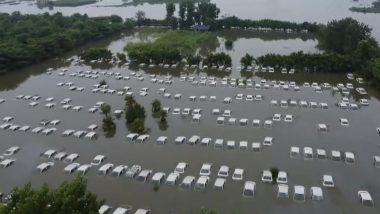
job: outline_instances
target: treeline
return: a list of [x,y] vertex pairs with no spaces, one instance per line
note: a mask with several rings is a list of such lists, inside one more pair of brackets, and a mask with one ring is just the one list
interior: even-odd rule
[[279,66],[289,68],[287,69],[293,68],[297,70],[319,71],[338,72],[354,72],[354,66],[349,56],[332,53],[312,54],[301,52],[291,53],[290,55],[268,54],[257,58],[258,62],[264,66],[269,66],[274,67]]
[[[248,28],[255,28],[259,29],[263,28],[273,30],[280,30],[285,31],[290,30],[294,32],[301,32],[305,31],[313,33],[317,33],[319,29],[320,25],[313,23],[306,22],[300,23],[285,21],[272,20],[268,19],[258,20],[240,19],[235,16],[219,18],[220,10],[214,3],[204,2],[199,3],[189,0],[188,1],[184,1],[179,4],[177,16],[175,16],[175,12],[176,8],[173,3],[168,3],[166,6],[166,18],[162,20],[149,19],[145,17],[145,13],[142,11],[137,12],[135,21],[137,26],[168,26],[174,29],[194,29],[194,25],[200,25],[207,26],[207,29],[214,31],[219,30],[234,28],[234,27],[243,29]],[[200,29],[195,28],[196,30]]]
[[46,13],[39,15],[21,15],[18,11],[11,14],[0,14],[0,71],[7,71],[16,69],[28,65],[39,62],[43,60],[60,54],[91,40],[101,39],[110,35],[128,28],[132,27],[129,22],[124,22],[122,18],[118,16],[100,17],[90,18],[86,15],[75,14],[69,17],[63,16],[60,12],[53,15]]
[[313,23],[306,22],[300,23],[285,21],[272,20],[268,19],[258,20],[240,19],[234,16],[228,17],[216,20],[216,22],[211,27],[211,29],[218,30],[225,29],[229,29],[235,27],[244,29],[247,28],[264,28],[274,30],[284,30],[282,31],[291,30],[297,32],[305,31],[312,33],[317,33],[319,29],[320,25]]
[[319,47],[325,52],[318,54],[313,54],[300,52],[287,55],[268,54],[258,58],[258,63],[268,66],[279,66],[300,69],[306,69],[310,71],[339,72],[356,72],[379,85],[380,81],[380,49],[378,43],[371,35],[371,29],[366,25],[351,18],[347,18],[338,21],[336,20],[330,22],[325,26],[320,29],[318,34],[319,40]]

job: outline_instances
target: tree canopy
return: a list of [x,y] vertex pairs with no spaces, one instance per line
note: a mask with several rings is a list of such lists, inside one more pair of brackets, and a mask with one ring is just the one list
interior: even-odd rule
[[343,54],[350,54],[357,49],[360,42],[369,38],[370,38],[371,29],[367,25],[360,23],[356,20],[351,18],[346,18],[338,21],[334,20],[328,23],[326,27],[322,27],[319,34],[319,44],[324,50],[336,53]]
[[120,17],[116,16],[106,17],[98,17],[90,18],[86,15],[75,14],[69,17],[64,16],[60,13],[50,15],[46,13],[39,15],[21,15],[18,11],[11,14],[0,14],[0,71],[7,70],[7,71],[19,68],[30,64],[37,63],[43,60],[60,54],[86,42],[91,40],[100,39],[125,29],[127,25],[125,25]]
[[96,195],[87,191],[87,181],[82,177],[78,177],[69,182],[65,182],[57,189],[50,189],[46,183],[42,187],[36,188],[32,187],[31,182],[22,187],[17,187],[12,191],[10,199],[7,203],[6,206],[0,207],[0,213],[7,214],[15,213],[32,214],[36,213],[41,214],[64,214],[68,213],[75,214],[95,214],[103,203],[104,201],[98,199]]

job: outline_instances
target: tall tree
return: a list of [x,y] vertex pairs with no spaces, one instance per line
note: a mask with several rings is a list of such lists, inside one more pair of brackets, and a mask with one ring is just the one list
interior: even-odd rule
[[136,17],[137,25],[140,26],[141,26],[141,25],[146,18],[145,12],[140,10],[136,12]]
[[194,2],[192,1],[187,1],[186,4],[186,19],[185,23],[186,27],[190,27],[194,22],[195,8]]
[[180,2],[179,6],[179,10],[178,14],[179,18],[179,22],[180,28],[185,28],[186,22],[185,24],[186,18],[186,14],[187,4],[184,2]]
[[167,3],[166,6],[166,19],[168,20],[172,18],[174,14],[175,10],[176,9],[174,4],[172,3]]

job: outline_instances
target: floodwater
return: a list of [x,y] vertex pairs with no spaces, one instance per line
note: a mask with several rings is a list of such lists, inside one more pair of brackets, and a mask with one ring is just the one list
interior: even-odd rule
[[[151,183],[141,183],[124,176],[119,177],[99,175],[96,167],[92,167],[87,174],[90,190],[107,200],[107,204],[114,207],[129,204],[135,209],[140,208],[150,209],[155,213],[198,213],[201,207],[214,208],[223,213],[349,213],[379,213],[380,189],[379,179],[380,171],[372,165],[372,155],[379,155],[379,137],[375,128],[380,126],[380,110],[379,92],[366,86],[370,105],[356,110],[342,110],[335,105],[343,96],[325,89],[322,93],[316,93],[313,88],[301,88],[300,92],[271,89],[250,89],[222,87],[220,77],[229,75],[221,71],[207,73],[199,72],[188,72],[188,76],[200,77],[217,73],[217,87],[203,86],[194,86],[188,81],[183,82],[179,80],[180,70],[162,69],[164,68],[145,69],[110,66],[90,66],[64,62],[59,58],[7,75],[1,76],[0,81],[1,90],[0,99],[7,99],[0,106],[0,118],[10,115],[15,117],[14,124],[36,127],[41,119],[58,119],[62,121],[57,127],[57,132],[49,136],[27,132],[0,130],[1,141],[0,152],[14,145],[21,146],[21,151],[14,156],[17,160],[10,168],[0,168],[0,192],[8,192],[14,187],[30,181],[36,186],[46,182],[55,187],[65,180],[72,179],[74,175],[64,174],[63,169],[67,164],[63,162],[57,162],[47,172],[40,174],[35,167],[44,160],[39,155],[47,149],[53,149],[70,153],[77,153],[81,156],[76,162],[83,164],[90,162],[95,155],[102,154],[107,156],[106,162],[129,165],[139,164],[145,169],[151,169],[155,172],[171,173],[178,162],[188,162],[189,166],[185,174],[198,177],[202,163],[213,163],[210,182],[205,191],[162,185],[156,193]],[[126,86],[131,87],[137,101],[145,107],[147,117],[145,123],[150,130],[150,137],[146,143],[131,143],[126,141],[127,129],[123,117],[116,119],[117,129],[114,138],[105,138],[101,129],[97,130],[99,136],[98,140],[79,139],[72,137],[60,137],[65,129],[85,130],[92,122],[101,126],[102,114],[91,114],[86,111],[98,101],[103,101],[111,105],[112,110],[123,109],[124,103],[123,96],[95,93],[91,92],[92,86],[105,78],[111,89],[121,89]],[[251,79],[257,83],[262,79],[273,80],[295,81],[300,86],[304,81],[333,84],[351,82],[357,87],[357,82],[348,80],[344,75],[330,74],[297,73],[293,75],[276,73],[272,74],[256,74]],[[354,153],[356,158],[355,164],[350,165],[341,161],[295,158],[289,158],[290,146],[325,148],[329,156],[331,150],[350,151]],[[168,114],[168,130],[160,130],[157,123],[151,116],[151,102],[155,99],[159,99],[163,105],[172,108],[202,108],[202,117],[200,123],[192,122],[190,117],[184,118],[178,115]],[[290,189],[290,199],[277,200],[275,186],[261,182],[261,170],[277,167],[288,172]],[[255,142],[262,142],[267,135],[274,138],[274,144],[258,152],[247,150],[214,148],[213,141],[218,138],[229,140]],[[124,76],[137,72],[146,78],[143,82],[132,77],[129,81],[117,80],[113,77],[101,76],[97,79],[70,77],[69,73],[76,72],[80,70],[119,72]],[[230,175],[222,192],[212,188],[220,165],[229,165],[231,174],[235,168],[245,168],[244,181],[233,181]],[[234,118],[247,118],[251,121],[247,127],[236,125],[216,125],[216,116],[211,114],[212,108],[230,109]],[[270,100],[288,100],[325,102],[329,105],[329,109],[292,107],[284,108],[270,105]],[[335,180],[335,188],[329,189],[322,187],[325,199],[319,202],[310,200],[310,186],[322,186],[321,180],[323,174],[332,174]],[[118,52],[128,42],[148,38],[137,34],[124,37],[101,41],[87,46],[105,46]],[[276,113],[295,115],[293,123],[275,122],[272,128],[255,128],[251,126],[252,119],[268,120]],[[212,137],[212,143],[207,147],[199,145],[176,145],[173,140],[178,136],[190,136]],[[239,93],[256,95],[263,94],[264,100],[255,102],[233,99],[232,104],[223,104],[224,97],[234,97]],[[362,207],[358,201],[357,190],[368,190],[377,204],[373,208]],[[306,187],[307,198],[305,202],[292,201],[293,185],[302,185]],[[256,181],[255,198],[243,198],[241,193],[246,180]],[[79,112],[63,110],[58,102],[65,98],[72,98],[72,105],[81,105],[85,107]],[[18,94],[41,96],[40,104],[35,108],[27,106],[30,101],[15,99]],[[173,73],[173,84],[167,85],[150,82],[149,74],[158,74],[157,79],[164,79],[169,73]],[[235,50],[247,43],[253,43],[251,47],[260,47],[260,38],[256,37],[251,39],[236,39]],[[57,88],[56,83],[69,81],[80,87],[86,87],[83,92],[69,91],[67,86]],[[170,94],[182,93],[182,99],[176,100],[172,97],[168,99],[157,93],[164,86]],[[189,101],[188,96],[216,96],[216,101]],[[56,107],[49,109],[44,107],[46,97],[55,97]],[[328,124],[330,130],[325,133],[317,132],[318,123]],[[156,145],[155,140],[160,136],[168,136],[168,142],[164,145]],[[145,98],[137,95],[142,87],[149,87],[149,94]],[[340,126],[339,117],[347,118],[351,124],[347,127]],[[353,91],[354,96],[349,99],[353,103],[364,97]],[[51,66],[57,69],[49,76],[44,72]],[[58,71],[63,68],[68,69],[66,76],[59,76]],[[276,48],[280,50],[284,43],[280,42],[271,51],[276,52]],[[234,71],[230,75],[237,78],[244,74]],[[75,55],[81,50],[76,50],[63,58]],[[292,47],[292,51],[302,50],[302,46]],[[313,49],[314,45],[306,46],[307,50]],[[237,51],[236,55],[240,55],[241,51]]]
[[[333,1],[327,0],[321,0],[317,2],[312,0],[276,0],[272,1],[260,0],[212,0],[211,2],[216,3],[221,10],[221,16],[230,15],[234,15],[241,18],[254,19],[273,19],[300,22],[306,21],[311,22],[326,23],[334,19],[339,19],[348,17],[352,17],[367,24],[373,28],[373,35],[379,42],[380,38],[380,27],[378,23],[379,14],[367,14],[351,12],[349,8],[355,6],[370,6],[373,0],[361,0],[357,1],[349,0],[337,0]],[[10,13],[17,11],[24,13],[34,14],[47,12],[51,13],[60,12],[66,15],[71,15],[75,13],[85,13],[91,16],[103,16],[115,14],[124,17],[134,17],[138,10],[142,10],[146,12],[147,17],[163,19],[166,13],[165,5],[161,3],[145,3],[136,5],[120,6],[125,2],[121,0],[104,0],[94,4],[75,7],[58,7],[50,8],[37,6],[34,2],[26,1],[22,1],[18,4],[0,4],[0,12],[5,12]]]

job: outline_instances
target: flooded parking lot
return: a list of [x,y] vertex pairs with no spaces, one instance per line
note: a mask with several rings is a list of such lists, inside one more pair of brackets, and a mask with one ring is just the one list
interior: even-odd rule
[[[1,76],[1,85],[0,99],[6,99],[0,106],[0,117],[13,116],[12,124],[39,127],[41,120],[60,120],[55,132],[47,136],[28,132],[1,130],[0,152],[17,145],[22,149],[15,155],[16,161],[12,166],[0,169],[0,192],[8,192],[14,187],[30,181],[36,186],[46,182],[55,187],[65,180],[71,179],[78,173],[66,174],[63,169],[69,164],[62,161],[54,161],[54,166],[42,174],[36,170],[37,165],[46,161],[39,155],[49,149],[71,153],[78,153],[80,157],[75,162],[88,165],[96,155],[101,154],[107,157],[105,163],[122,164],[129,166],[136,164],[156,172],[172,173],[178,162],[185,162],[190,164],[175,186],[161,185],[157,192],[150,181],[143,183],[125,176],[99,175],[97,166],[91,167],[87,174],[90,190],[107,200],[107,204],[115,207],[127,204],[136,208],[145,208],[157,213],[198,213],[201,207],[214,208],[223,213],[354,213],[378,213],[380,209],[376,202],[380,201],[379,169],[373,165],[373,155],[379,155],[380,137],[375,128],[380,127],[378,91],[360,84],[355,80],[350,80],[344,75],[324,73],[320,74],[298,72],[291,74],[261,72],[248,74],[236,70],[238,57],[243,53],[231,51],[234,64],[232,72],[218,71],[198,71],[178,69],[151,68],[135,66],[95,65],[91,66],[72,62],[62,63],[54,60],[26,69],[24,74],[18,73]],[[129,86],[137,102],[145,107],[147,117],[145,121],[150,137],[144,143],[128,142],[126,137],[129,133],[125,125],[124,116],[116,120],[117,128],[114,138],[106,138],[101,129],[102,116],[99,112],[92,114],[87,111],[100,101],[110,104],[113,110],[125,108],[124,96],[92,91],[94,85],[104,78],[111,89],[120,90]],[[337,105],[342,99],[342,94],[331,89],[323,89],[322,93],[317,93],[314,87],[303,87],[304,82],[333,85],[351,83],[355,88],[364,87],[369,95],[359,95],[354,88],[348,97],[351,104],[358,104],[358,110],[340,109]],[[289,199],[278,199],[276,185],[261,182],[261,172],[274,166],[288,173]],[[192,175],[198,180],[202,163],[212,163],[210,180],[205,190],[184,189],[179,186],[185,176]],[[164,107],[170,107],[167,130],[160,130],[157,121],[151,117],[151,104],[154,99],[159,99]],[[69,129],[85,131],[90,124],[98,124],[97,139],[62,137],[61,133]],[[213,187],[220,165],[230,166],[230,175],[227,179],[224,190],[217,190]],[[208,146],[175,143],[176,136],[184,136],[188,139],[195,135],[212,139]],[[192,117],[173,114],[175,108],[202,109],[200,122],[192,122]],[[355,153],[355,164],[332,160],[331,155],[332,150]],[[232,117],[237,119],[237,124],[231,125],[226,122],[222,125],[217,124],[218,116],[211,113],[216,107],[222,111],[231,109],[231,116],[226,116],[225,121]],[[234,78],[241,79],[248,75],[253,87],[223,86],[223,78]],[[375,203],[375,207],[361,207],[357,194],[360,189],[369,191]],[[293,185],[303,185],[306,189],[306,202],[293,201]],[[256,181],[255,197],[251,198],[243,197],[242,193],[245,181]],[[124,44],[135,39],[128,37],[111,42],[99,43],[108,47],[119,52]],[[311,201],[310,190],[312,186],[322,187],[324,197],[322,201]],[[83,107],[80,111],[64,110],[60,102],[66,98],[72,99],[70,105]],[[332,175],[335,183],[334,189],[322,186],[322,178],[325,174]],[[28,106],[34,100],[16,99],[18,95],[39,95],[38,106]],[[232,180],[231,176],[235,168],[244,168],[243,181]],[[293,122],[273,121],[274,114],[293,115]],[[57,86],[58,83],[72,82],[75,87],[84,87],[83,91],[71,91],[68,86]],[[316,149],[325,149],[329,158],[323,160],[316,157]],[[78,77],[78,71],[90,71],[99,78]],[[314,158],[304,158],[303,147],[312,147]],[[290,157],[290,147],[300,147],[301,153],[299,157]],[[281,80],[288,86],[293,82],[301,89],[297,91],[292,87],[286,90],[279,86]],[[262,146],[265,137],[273,137],[272,146]],[[161,136],[167,136],[167,142],[162,146],[155,142]],[[158,80],[165,80],[168,75],[172,76],[172,84],[160,84]],[[246,100],[247,95],[262,95],[262,100]],[[258,141],[262,147],[260,151],[253,151],[251,144]],[[145,87],[149,88],[148,96],[139,96],[139,91]],[[322,132],[318,130],[318,124],[327,124],[328,132]],[[350,126],[342,126],[338,118],[347,118]],[[273,125],[270,129],[263,126],[264,120],[272,120]],[[217,139],[223,139],[224,146],[216,148],[214,144]],[[369,99],[369,106],[364,106],[358,102],[362,98]],[[247,141],[248,149],[239,148],[240,141]],[[164,87],[171,98],[166,98],[159,91]],[[249,119],[246,126],[238,125],[241,118]],[[227,148],[227,141],[235,141],[235,148]],[[50,66],[55,68],[50,76],[45,72]],[[252,120],[260,120],[260,127],[254,127]],[[279,107],[281,101],[287,101],[289,107]],[[117,73],[129,79],[116,80]],[[230,104],[223,103],[226,97],[233,98]],[[44,107],[48,102],[57,104],[51,108]],[[321,108],[319,103],[327,103],[328,109]],[[307,101],[307,107],[301,107],[301,101]],[[181,99],[174,99],[174,94],[181,94]],[[297,106],[291,106],[289,101],[297,101]],[[63,69],[67,69],[64,76],[58,75]],[[210,81],[216,81],[216,86],[209,86]],[[195,101],[190,101],[189,96],[197,96]],[[157,82],[152,82],[152,75],[156,75]],[[244,94],[242,99],[236,99],[238,94]],[[143,81],[137,79],[138,74],[144,77]],[[278,101],[278,106],[270,103],[274,100]],[[311,107],[312,102],[317,102],[317,107]],[[53,101],[44,101],[50,97],[54,97]],[[206,79],[206,86],[199,83]],[[254,84],[262,85],[259,90]],[[205,100],[201,101],[201,96],[206,96]],[[211,96],[215,96],[215,100],[210,100]]]

